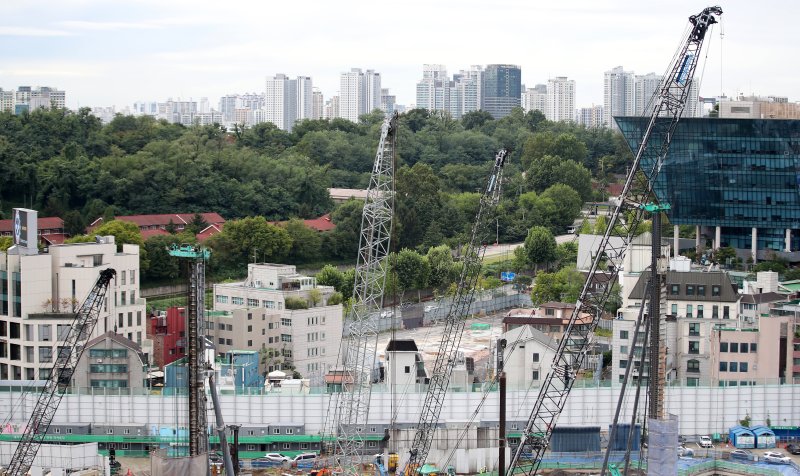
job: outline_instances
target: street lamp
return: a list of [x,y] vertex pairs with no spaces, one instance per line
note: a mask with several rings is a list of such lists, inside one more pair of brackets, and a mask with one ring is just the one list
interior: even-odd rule
[[499,217],[496,217],[496,240],[495,244],[496,246],[499,245]]

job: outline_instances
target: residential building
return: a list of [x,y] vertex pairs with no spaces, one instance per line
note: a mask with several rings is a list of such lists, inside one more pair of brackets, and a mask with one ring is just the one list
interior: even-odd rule
[[[743,259],[762,260],[772,256],[794,262],[800,261],[800,197],[797,193],[795,163],[800,157],[800,152],[793,139],[800,124],[797,120],[739,119],[684,118],[678,124],[654,187],[659,203],[672,206],[666,213],[672,225],[696,225],[696,247],[714,249],[727,246],[734,247]],[[648,120],[644,117],[618,117],[617,122],[631,150],[636,150]],[[642,163],[642,170],[650,170],[653,164],[648,155]]]
[[616,127],[613,118],[619,116],[631,116],[635,114],[635,97],[634,76],[633,72],[624,71],[623,66],[618,66],[604,73],[604,125],[607,127]]
[[604,115],[604,107],[601,105],[593,105],[590,107],[586,107],[577,109],[576,112],[575,122],[589,128],[603,127]]
[[314,103],[312,78],[307,76],[298,76],[295,80],[297,84],[297,88],[296,100],[297,104],[296,109],[296,121],[299,121],[313,118],[313,105]]
[[358,123],[360,116],[381,107],[381,75],[373,70],[367,70],[363,72],[358,68],[352,68],[350,72],[342,73],[340,79],[340,88],[338,102],[338,117]]
[[[773,307],[770,311],[770,317],[788,317],[790,318],[785,327],[781,323],[780,334],[782,340],[784,336],[788,339],[780,341],[778,349],[782,352],[784,343],[787,347],[791,349],[791,375],[792,379],[790,383],[796,384],[800,383],[800,301],[794,299],[792,302]],[[787,380],[789,375],[787,370]]]
[[660,85],[663,80],[663,76],[652,73],[644,75],[635,75],[634,80],[634,101],[635,107],[632,115],[640,116],[645,115],[649,116],[652,111],[650,107],[654,96],[658,94]]
[[451,83],[448,79],[445,66],[440,64],[425,64],[423,67],[423,78],[416,84],[416,107],[433,111],[437,110],[442,111],[450,111],[450,89]]
[[149,350],[150,344],[146,342],[145,321],[145,300],[139,297],[139,246],[126,244],[119,249],[112,236],[97,238],[96,242],[55,245],[50,246],[47,253],[40,253],[36,243],[36,210],[14,209],[15,219],[19,215],[22,233],[14,237],[15,245],[0,255],[0,379],[25,379],[48,378],[56,353],[58,341],[63,340],[74,319],[74,313],[94,286],[101,270],[114,268],[118,274],[108,287],[106,299],[91,337],[95,337],[109,331],[115,331]]
[[14,113],[15,97],[15,91],[11,90],[4,90],[0,87],[0,111]]
[[[39,239],[39,243],[43,246],[49,246],[55,244],[62,244],[67,237],[64,228],[64,223],[62,219],[58,217],[44,217],[37,219],[37,231]],[[14,220],[8,219],[6,220],[0,220],[0,236],[13,236]]]
[[324,98],[322,92],[317,88],[312,88],[312,106],[311,119],[316,120],[324,118]]
[[[38,109],[62,109],[66,107],[65,98],[65,91],[50,87],[43,87],[32,88],[28,86],[19,86],[14,95],[13,109],[15,114],[19,114],[23,111],[27,111],[31,112]],[[3,111],[8,104],[8,99],[3,99]]]
[[332,119],[340,117],[340,95],[334,95],[326,102],[323,111],[323,119]]
[[538,84],[533,88],[527,88],[523,94],[522,101],[522,108],[526,113],[533,110],[537,110],[544,114],[546,114],[548,110],[548,94],[547,85],[543,84]]
[[[296,371],[313,382],[321,381],[323,374],[336,365],[342,333],[342,304],[326,305],[334,290],[329,286],[317,286],[315,278],[297,274],[295,266],[264,263],[248,264],[248,276],[244,282],[214,284],[214,311],[225,311],[221,313],[209,313],[207,317],[208,335],[217,346],[217,352],[221,353],[236,349],[243,350],[261,350],[282,357],[272,370],[285,369],[287,364],[291,364]],[[291,304],[299,300],[310,304],[307,309],[291,309]],[[290,303],[287,309],[287,299]]]
[[382,88],[381,93],[381,110],[387,114],[387,115],[391,115],[395,112],[396,96],[391,94],[389,88]]
[[[506,339],[506,346],[503,352],[504,369],[506,374],[507,384],[511,389],[526,389],[532,386],[539,386],[551,369],[554,355],[558,345],[556,340],[530,325],[522,325],[503,333],[499,339]],[[495,355],[500,350],[495,347]]]
[[186,336],[186,324],[187,320],[186,307],[169,307],[163,314],[149,317],[148,337],[153,343],[153,349],[151,362],[154,367],[161,368],[175,361],[185,357],[187,345]]
[[[181,233],[195,220],[195,216],[199,215],[205,225],[198,234],[208,234],[216,228],[217,233],[225,223],[225,219],[215,212],[207,212],[198,214],[188,213],[117,216],[113,218],[117,220],[135,223],[139,228],[144,240],[155,235],[165,235],[170,233],[166,230],[171,226],[174,227],[176,233]],[[86,229],[87,233],[91,233],[96,228],[103,224],[105,218],[101,217],[93,221]]]
[[280,129],[290,132],[297,121],[312,118],[313,110],[313,92],[312,81],[310,77],[300,76],[294,79],[290,79],[284,74],[278,74],[274,77],[266,80],[264,115],[265,120],[274,124]]
[[78,388],[141,388],[146,386],[147,368],[147,359],[139,345],[132,341],[112,331],[108,331],[86,343],[84,351],[74,373],[72,385]]
[[575,108],[575,81],[567,79],[567,77],[556,77],[548,80],[547,91],[547,104],[545,114],[546,118],[551,121],[573,121]]
[[468,70],[462,70],[449,79],[444,65],[434,64],[425,64],[423,68],[423,77],[417,84],[416,107],[431,110],[445,111],[450,113],[451,117],[459,119],[466,113],[480,109],[481,66],[473,66]]
[[800,103],[790,103],[786,97],[776,97],[772,96],[766,97],[740,95],[732,100],[725,98],[719,101],[719,118],[726,118],[759,119],[800,119]]
[[491,114],[493,118],[499,119],[508,115],[513,108],[521,106],[522,89],[521,84],[521,70],[518,65],[492,64],[487,66],[482,75],[482,90],[481,97],[482,103],[481,108]]
[[[546,302],[542,304],[537,308],[510,309],[503,319],[503,332],[508,332],[520,327],[528,326],[544,334],[558,342],[560,342],[563,337],[575,308],[575,303]],[[580,326],[589,325],[593,317],[583,313],[578,319],[576,325]]]

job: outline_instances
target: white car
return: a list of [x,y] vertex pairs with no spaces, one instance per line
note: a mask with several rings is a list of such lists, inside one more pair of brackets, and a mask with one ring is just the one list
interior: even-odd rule
[[439,307],[437,306],[429,305],[424,307],[424,312],[431,312],[439,309]]
[[698,441],[698,446],[702,448],[713,448],[713,444],[712,439],[708,436],[700,436],[699,443]]
[[279,453],[267,453],[266,455],[261,458],[261,459],[274,462],[281,462],[288,461],[291,459],[290,458]]
[[763,460],[768,463],[775,464],[791,464],[791,459],[779,452],[768,452],[763,453]]

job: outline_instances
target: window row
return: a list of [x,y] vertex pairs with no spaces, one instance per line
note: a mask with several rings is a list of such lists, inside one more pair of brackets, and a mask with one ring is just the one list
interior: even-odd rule
[[[687,284],[683,286],[685,290],[685,295],[690,296],[705,296],[707,285],[691,284]],[[680,295],[681,284],[670,284],[670,295]],[[721,292],[721,286],[717,285],[711,285],[711,296],[720,296]]]
[[722,372],[748,372],[749,366],[748,362],[727,362],[721,361],[719,364],[719,370]]
[[230,297],[225,295],[215,295],[215,302],[219,304],[228,304],[229,302],[234,305],[245,305],[245,301],[247,303],[247,307],[254,308],[259,307],[259,302],[262,307],[268,309],[283,309],[283,304],[281,301],[263,300],[259,301],[259,299],[253,298],[248,298],[240,297],[234,296]]
[[757,343],[752,343],[720,342],[720,352],[741,353],[756,353],[758,349]]

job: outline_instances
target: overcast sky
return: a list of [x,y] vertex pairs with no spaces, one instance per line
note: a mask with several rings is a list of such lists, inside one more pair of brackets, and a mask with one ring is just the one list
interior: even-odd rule
[[[11,89],[21,85],[45,85],[67,90],[67,106],[130,106],[134,101],[208,97],[215,109],[222,94],[264,91],[264,79],[277,73],[311,76],[326,98],[338,92],[339,74],[353,67],[376,70],[401,105],[415,102],[415,83],[420,79],[423,63],[445,63],[449,74],[474,64],[508,63],[521,65],[523,83],[530,87],[557,75],[576,80],[577,107],[602,104],[603,72],[619,65],[638,74],[663,73],[678,46],[688,22],[687,17],[712,4],[694,1],[590,0],[283,0],[237,1],[203,0],[25,0],[3,5],[0,21],[0,88]],[[790,101],[800,100],[798,23],[800,6],[793,1],[737,0],[722,2],[722,21],[707,39],[701,96],[748,93],[789,96]]]

